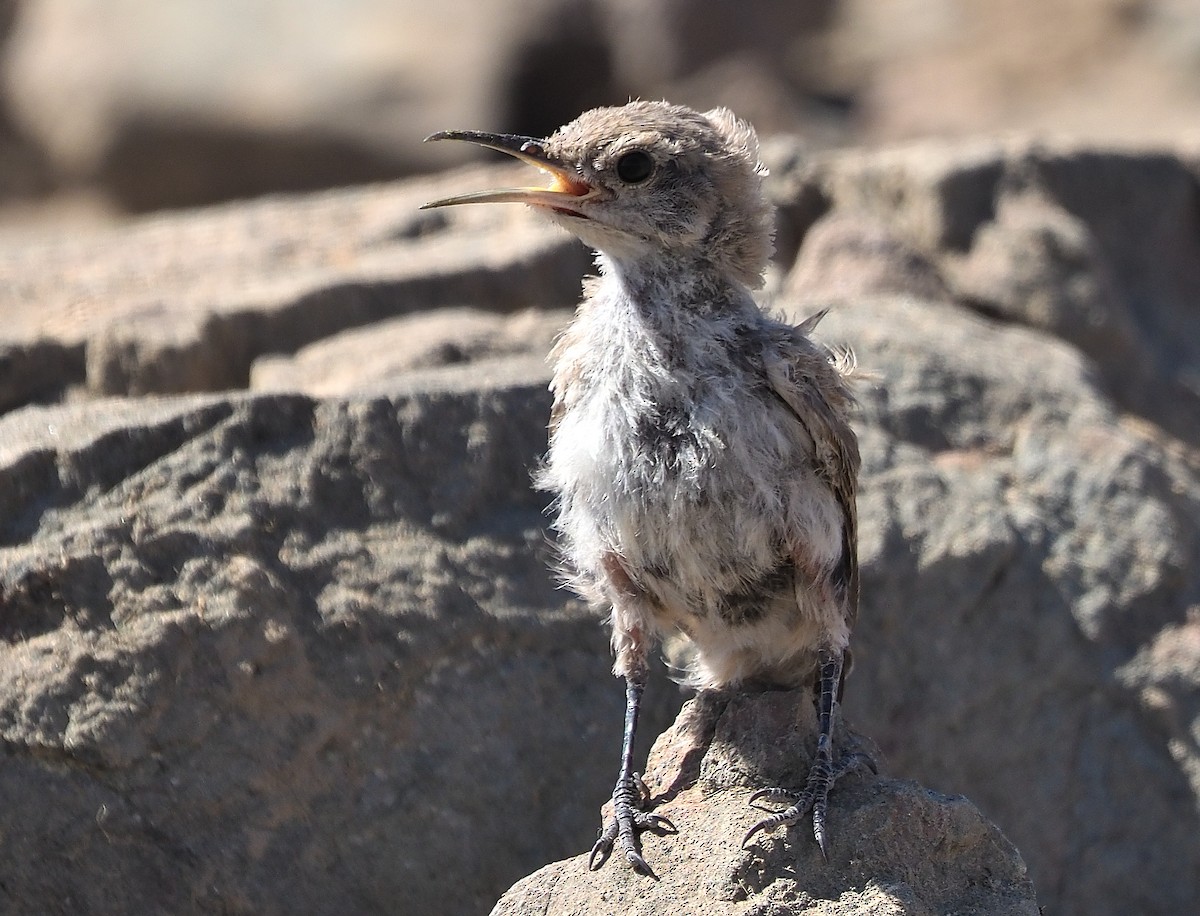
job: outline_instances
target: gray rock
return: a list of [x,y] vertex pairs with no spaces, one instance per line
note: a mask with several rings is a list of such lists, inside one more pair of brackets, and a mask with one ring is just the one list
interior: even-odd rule
[[[45,190],[49,183],[49,168],[42,151],[25,136],[20,128],[14,124],[7,100],[0,91],[0,204],[8,203],[12,199],[27,197]],[[0,0],[0,61],[4,56],[5,49],[17,14],[17,0]]]
[[431,307],[477,303],[494,312],[574,304],[588,260],[586,249],[562,231],[536,221],[521,208],[472,208],[448,215],[418,211],[419,204],[465,186],[510,179],[511,171],[469,170],[444,179],[292,198],[277,198],[136,222],[132,226],[15,243],[0,248],[0,311],[7,319],[0,328],[0,411],[34,399],[54,398],[73,386],[95,395],[177,393],[246,387],[254,360],[270,354],[288,354],[337,332]]
[[817,725],[809,690],[753,694],[702,695],[685,706],[673,727],[659,738],[650,754],[646,782],[659,812],[677,825],[677,835],[642,835],[645,854],[659,880],[638,876],[621,860],[589,872],[585,855],[550,865],[518,883],[497,903],[492,916],[538,913],[546,916],[674,913],[683,916],[817,914],[925,914],[946,913],[1037,916],[1038,910],[1030,881],[1017,850],[964,798],[941,795],[913,784],[864,775],[846,775],[831,795],[829,862],[824,861],[807,825],[759,837],[743,850],[742,836],[763,814],[746,803],[753,789],[778,785],[803,786]]
[[[495,52],[512,41],[497,34],[504,4],[454,2],[425,12],[378,0],[352,0],[334,5],[306,2],[295,5],[259,0],[255,4],[182,2],[148,12],[133,5],[115,4],[97,19],[70,1],[37,0],[23,3],[9,47],[4,88],[23,126],[46,149],[62,181],[86,180],[103,187],[127,208],[138,210],[199,205],[241,196],[392,178],[439,162],[419,145],[422,137],[442,127],[482,123],[502,98],[503,55]],[[445,28],[457,23],[457,41],[445,43]],[[517,19],[534,18],[546,4],[536,4]]]
[[782,295],[785,300],[808,297],[838,299],[875,294],[905,294],[934,301],[945,301],[950,296],[936,264],[884,224],[865,217],[843,216],[835,213],[816,222],[806,234],[798,256],[785,281]]
[[[69,0],[23,0],[0,76],[0,100],[8,98],[20,128],[33,138],[59,184],[99,186],[125,209],[136,212],[393,178],[467,160],[469,149],[431,151],[420,140],[438,129],[471,127],[542,135],[596,105],[621,104],[632,95],[660,97],[675,87],[690,95],[677,81],[739,52],[747,61],[733,69],[765,76],[756,82],[783,99],[799,84],[791,64],[793,43],[828,24],[832,0],[771,0],[737,12],[722,2],[595,0],[450,0],[434,5],[398,4],[391,0],[343,0],[339,2],[256,0],[250,9],[242,2],[180,0],[149,13],[135,4],[112,4],[100,18]],[[803,108],[760,105],[761,127],[795,130],[807,116]],[[695,99],[706,107],[739,101],[718,81],[713,97]]]
[[321,397],[397,383],[416,370],[527,355],[545,358],[556,336],[571,318],[572,310],[528,310],[507,317],[471,308],[447,308],[380,322],[325,338],[298,351],[294,356],[263,357],[256,361],[251,372],[250,385],[252,389],[301,391]]
[[1028,130],[1088,138],[1092,142],[1168,142],[1200,123],[1200,99],[1182,72],[1193,74],[1200,29],[1187,0],[1165,0],[1134,9],[1127,6],[1081,6],[1070,0],[1012,0],[1003,4],[987,2],[956,6],[953,11],[935,4],[884,3],[850,4],[841,9],[816,52],[842,93],[852,99],[866,139],[898,139]]
[[[45,182],[105,192],[130,210],[191,206],[242,196],[384,179],[464,161],[469,150],[433,152],[419,141],[436,129],[467,127],[534,133],[549,131],[593,105],[663,97],[704,109],[724,103],[751,117],[763,132],[800,132],[822,147],[1016,130],[1063,131],[1095,142],[1175,142],[1200,124],[1200,98],[1194,88],[1200,27],[1189,0],[1106,3],[1099,9],[1078,0],[1014,0],[972,3],[948,13],[944,4],[766,0],[735,6],[719,0],[450,0],[435,4],[371,0],[177,1],[148,11],[135,2],[109,2],[101,18],[75,0],[8,0],[0,4],[0,35],[16,13],[0,76],[0,184],[29,193]],[[14,130],[4,137],[5,108],[11,110]]]
[[[74,407],[28,408],[0,420],[0,677],[2,909],[10,912],[175,913],[482,912],[518,876],[586,841],[616,757],[623,692],[610,674],[606,636],[596,621],[559,593],[548,573],[540,499],[529,487],[529,467],[542,449],[548,400],[544,371],[503,388],[340,401],[287,396],[97,402]],[[660,688],[649,715],[651,732],[668,723],[674,693]]]
[[1143,415],[1193,444],[1200,444],[1200,335],[1195,334],[1195,303],[1200,297],[1200,170],[1184,155],[1106,151],[1014,140],[1004,144],[979,140],[952,145],[926,143],[886,150],[811,157],[781,143],[769,148],[777,181],[774,194],[781,212],[781,257],[796,260],[785,288],[796,297],[894,291],[936,298],[942,286],[958,302],[982,313],[1042,329],[1073,343],[1101,367],[1109,394],[1124,408]]
[[889,772],[970,797],[1023,850],[1043,904],[1062,913],[1181,912],[1200,891],[1193,864],[1200,856],[1197,768],[1195,703],[1200,687],[1186,663],[1150,676],[1149,659],[1170,650],[1200,603],[1200,477],[1190,454],[1146,425],[1122,419],[1099,388],[1093,368],[1074,349],[1028,331],[975,319],[948,305],[904,299],[861,299],[837,307],[822,327],[828,338],[855,342],[861,363],[881,377],[862,392],[864,476],[859,502],[864,601],[855,640],[857,669],[847,686],[847,712],[882,748]]
[[[553,587],[540,507],[527,476],[544,443],[547,325],[485,341],[480,331],[516,320],[473,315],[459,328],[441,306],[469,306],[495,313],[574,304],[587,252],[509,208],[466,208],[450,222],[414,210],[436,192],[507,181],[508,171],[479,170],[432,183],[278,200],[137,222],[123,229],[0,250],[0,400],[12,408],[35,397],[67,403],[11,410],[0,422],[0,735],[0,832],[13,864],[0,883],[25,912],[378,910],[412,898],[439,912],[481,911],[521,874],[589,848],[615,770],[621,705],[602,626]],[[1200,606],[1200,474],[1186,382],[1194,368],[1192,168],[1179,158],[993,145],[818,157],[778,145],[773,192],[782,202],[781,266],[793,267],[774,306],[798,317],[832,304],[821,335],[853,346],[873,379],[861,388],[863,607],[846,710],[883,751],[884,776],[968,796],[1024,853],[1042,904],[1064,914],[1185,912],[1198,895],[1200,744],[1195,609]],[[246,385],[253,365],[287,373],[287,388],[344,392],[323,400],[273,393],[106,400],[100,394]],[[679,693],[656,683],[646,738],[668,722]],[[879,797],[917,805],[918,790],[883,782]],[[1146,363],[1135,378],[1120,357],[1130,352]]]

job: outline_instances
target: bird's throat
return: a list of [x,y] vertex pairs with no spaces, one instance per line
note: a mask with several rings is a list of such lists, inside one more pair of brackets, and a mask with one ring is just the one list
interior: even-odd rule
[[597,259],[602,278],[602,285],[609,293],[630,303],[644,318],[657,321],[674,317],[728,316],[732,314],[758,311],[750,292],[744,284],[712,264],[699,259],[662,257],[616,258],[602,252]]

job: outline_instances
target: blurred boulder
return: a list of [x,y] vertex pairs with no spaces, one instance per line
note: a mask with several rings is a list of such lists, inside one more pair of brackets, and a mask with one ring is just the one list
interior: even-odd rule
[[1085,0],[975,0],[954,4],[910,2],[906,0],[844,0],[830,30],[820,37],[819,54],[835,84],[855,98],[860,142],[892,141],[934,136],[944,137],[1018,130],[1082,138],[1094,143],[1170,143],[1200,123],[1200,19],[1191,0],[1118,0],[1096,3]]
[[[761,73],[757,81],[779,99],[798,87],[786,72],[792,40],[822,26],[832,5],[826,0],[732,7],[722,3],[630,3],[625,0],[542,0],[514,5],[506,0],[453,0],[435,5],[372,0],[333,3],[268,0],[148,4],[141,0],[113,0],[101,9],[69,0],[22,0],[5,57],[0,97],[8,99],[17,123],[49,160],[58,184],[100,186],[125,209],[136,211],[197,205],[266,193],[374,181],[444,166],[479,154],[466,148],[432,152],[419,141],[435,130],[461,126],[545,135],[589,107],[663,95],[678,80],[740,53]],[[799,122],[757,105],[763,129],[797,128]],[[747,94],[727,96],[718,91],[703,107],[745,101]]]
[[[0,91],[0,205],[14,198],[19,199],[33,196],[49,188],[49,164],[41,150],[27,138],[13,120],[5,94]],[[0,62],[4,57],[9,36],[17,14],[17,0],[0,0]]]
[[126,210],[141,211],[390,178],[442,167],[484,154],[464,148],[431,153],[419,140],[435,130],[460,126],[544,135],[589,107],[664,96],[705,110],[724,103],[752,119],[762,133],[801,132],[817,147],[1031,128],[1109,142],[1174,142],[1200,124],[1200,22],[1186,0],[1092,3],[1075,0],[977,0],[952,6],[894,0],[781,0],[739,5],[713,0],[449,0],[435,5],[387,0],[214,2],[111,0],[101,7],[72,0],[11,0],[0,9],[0,23],[13,22],[0,71],[0,182],[23,194],[46,188],[101,190]]
[[289,356],[268,356],[255,361],[249,383],[252,389],[303,391],[320,397],[385,386],[410,376],[416,370],[528,356],[544,361],[555,337],[574,313],[567,309],[525,310],[509,317],[473,308],[446,308],[376,323],[325,338]]

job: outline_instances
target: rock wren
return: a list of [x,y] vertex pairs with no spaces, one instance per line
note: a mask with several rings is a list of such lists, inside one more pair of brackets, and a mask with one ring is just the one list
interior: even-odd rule
[[487,202],[527,203],[596,249],[600,277],[586,282],[583,303],[554,348],[549,448],[539,484],[557,496],[557,527],[570,583],[594,608],[610,612],[616,674],[626,681],[625,728],[612,811],[588,859],[598,869],[617,845],[635,870],[654,876],[641,851],[640,831],[676,829],[667,819],[647,811],[648,794],[633,766],[633,743],[651,650],[659,640],[679,634],[689,642],[688,681],[700,688],[752,683],[814,684],[819,726],[815,760],[799,794],[770,788],[750,798],[795,799],[789,807],[760,820],[745,835],[743,846],[759,831],[794,825],[811,810],[815,837],[825,853],[827,793],[840,775],[859,761],[855,754],[836,761],[831,740],[858,597],[855,490],[860,454],[846,415],[854,402],[846,381],[853,362],[809,339],[820,313],[796,328],[763,313],[749,291],[760,286],[772,245],[773,213],[763,194],[755,131],[724,108],[702,113],[663,102],[639,102],[587,112],[546,139],[470,131],[444,131],[427,139],[468,141],[512,155],[550,175],[549,186],[475,192],[432,202],[425,207]]

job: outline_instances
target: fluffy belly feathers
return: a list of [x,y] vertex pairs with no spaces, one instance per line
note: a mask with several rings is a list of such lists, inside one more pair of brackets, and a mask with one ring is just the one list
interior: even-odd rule
[[[636,587],[647,593],[653,626],[661,633],[682,632],[691,638],[699,656],[694,666],[704,681],[725,682],[754,674],[737,663],[737,657],[781,656],[779,663],[815,642],[814,633],[829,626],[818,594],[808,594],[814,575],[837,559],[841,549],[841,512],[831,492],[814,481],[808,438],[800,425],[780,416],[785,408],[745,383],[696,392],[661,390],[652,398],[638,398],[618,383],[575,405],[563,418],[552,441],[543,484],[560,495],[558,527],[576,588],[597,605],[612,600],[602,557],[615,555]],[[728,639],[730,629],[741,631],[737,639]]]

